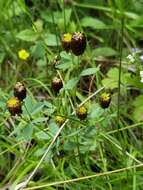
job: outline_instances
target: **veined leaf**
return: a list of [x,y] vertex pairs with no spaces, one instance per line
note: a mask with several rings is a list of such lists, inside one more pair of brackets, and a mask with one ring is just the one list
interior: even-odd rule
[[80,76],[83,76],[92,75],[99,71],[99,70],[98,66],[97,68],[90,68],[86,69],[81,72]]
[[84,17],[81,21],[81,25],[84,27],[90,27],[94,29],[104,29],[108,27],[104,24],[105,23],[100,20],[96,18],[90,17]]

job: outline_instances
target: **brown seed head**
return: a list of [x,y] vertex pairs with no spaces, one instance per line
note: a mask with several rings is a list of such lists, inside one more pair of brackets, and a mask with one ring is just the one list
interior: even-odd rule
[[77,56],[78,56],[84,53],[86,46],[86,38],[84,34],[85,33],[78,32],[74,32],[76,33],[73,33],[71,41],[71,49],[74,55],[75,54]]
[[14,96],[18,98],[18,99],[22,101],[22,100],[26,98],[26,89],[24,85],[25,84],[20,83],[22,82],[17,82],[14,87]]
[[63,84],[60,78],[54,77],[52,81],[52,88],[56,94],[57,93],[58,93],[63,86]]

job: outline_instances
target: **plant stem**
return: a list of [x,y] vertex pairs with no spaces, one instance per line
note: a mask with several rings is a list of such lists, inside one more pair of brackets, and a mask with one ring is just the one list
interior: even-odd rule
[[122,64],[122,59],[123,45],[123,40],[124,26],[124,19],[122,15],[121,22],[121,34],[120,38],[119,51],[120,55],[119,66],[119,71],[118,86],[118,101],[117,105],[118,103],[117,108],[117,118],[118,128],[120,128],[119,122],[120,118],[120,98],[121,84],[121,78]]
[[64,30],[65,34],[67,32],[66,29],[66,19],[65,8],[65,4],[64,0],[63,1],[63,7],[64,19],[64,28],[65,32]]

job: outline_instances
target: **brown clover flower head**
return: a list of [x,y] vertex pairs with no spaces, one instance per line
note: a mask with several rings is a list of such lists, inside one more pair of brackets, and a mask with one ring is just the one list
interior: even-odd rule
[[7,103],[7,107],[9,111],[11,114],[12,115],[21,114],[22,112],[22,107],[21,109],[22,106],[21,101],[16,97],[12,97],[8,99]]
[[84,53],[86,46],[86,37],[84,33],[80,32],[74,32],[72,36],[71,43],[71,49],[74,55],[78,56]]
[[62,80],[59,78],[58,77],[54,77],[52,81],[52,85],[51,83],[52,88],[56,94],[57,93],[58,93],[63,86]]
[[20,83],[22,82],[17,82],[14,87],[14,96],[16,97],[21,101],[26,98],[26,89],[24,85],[25,84]]

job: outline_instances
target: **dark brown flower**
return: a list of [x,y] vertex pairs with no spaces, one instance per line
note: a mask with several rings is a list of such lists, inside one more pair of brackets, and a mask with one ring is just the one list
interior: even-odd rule
[[62,80],[60,78],[54,77],[52,81],[52,88],[56,94],[57,93],[58,93],[63,86]]
[[85,51],[86,45],[86,38],[84,34],[85,33],[78,32],[74,32],[76,33],[73,33],[71,41],[71,49],[74,55],[75,54],[77,56],[81,55]]
[[14,87],[14,96],[18,98],[18,99],[22,101],[25,97],[26,99],[26,89],[24,85],[25,84],[20,83],[22,82],[17,82]]

